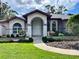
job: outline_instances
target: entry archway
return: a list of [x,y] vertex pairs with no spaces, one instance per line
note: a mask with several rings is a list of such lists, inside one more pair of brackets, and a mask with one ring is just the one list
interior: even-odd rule
[[33,18],[31,23],[32,29],[32,36],[43,36],[43,20],[41,18],[37,17],[36,17],[34,18]]

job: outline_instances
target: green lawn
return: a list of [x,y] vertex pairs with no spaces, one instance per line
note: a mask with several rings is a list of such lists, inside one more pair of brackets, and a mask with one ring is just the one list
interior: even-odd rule
[[79,59],[79,56],[71,56],[58,54],[45,51],[39,49],[35,47],[34,47],[32,43],[0,43],[0,59]]

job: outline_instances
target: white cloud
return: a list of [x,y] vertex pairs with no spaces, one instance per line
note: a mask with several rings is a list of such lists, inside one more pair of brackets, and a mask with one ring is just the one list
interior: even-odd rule
[[[64,5],[68,7],[66,8],[71,8],[73,6],[78,2],[79,2],[79,0],[40,0],[41,2],[41,4],[38,4],[34,1],[36,0],[3,0],[1,1],[5,1],[9,3],[10,6],[11,4],[12,8],[14,6],[20,8],[21,7],[30,6],[28,7],[32,6],[38,8],[36,7],[40,8],[38,6],[42,5],[46,5],[49,4],[58,6],[59,5]],[[36,1],[39,2],[38,0]]]
[[79,2],[79,0],[69,0],[72,2]]
[[[22,10],[22,11],[27,11],[26,9],[31,9],[31,8],[34,9],[34,8],[41,9],[45,10],[45,7],[44,6],[48,4],[50,4],[50,5],[55,5],[55,6],[62,5],[66,6],[68,9],[71,9],[76,3],[79,2],[79,0],[36,0],[36,1],[35,0],[2,0],[3,2],[8,2],[9,4],[13,9],[18,11],[17,9],[19,9],[20,8],[20,10]],[[20,14],[23,12],[20,12]],[[21,9],[21,8],[23,8]],[[24,13],[24,12],[23,13]]]

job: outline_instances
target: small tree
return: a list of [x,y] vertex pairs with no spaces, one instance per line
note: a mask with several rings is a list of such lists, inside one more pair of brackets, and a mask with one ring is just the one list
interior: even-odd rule
[[10,5],[9,7],[7,1],[6,3],[0,2],[0,18],[2,19],[7,18],[8,19],[13,16],[15,16],[15,14],[19,14],[18,13],[10,8]]
[[77,15],[72,16],[68,21],[67,24],[68,29],[70,29],[71,33],[76,34],[74,35],[79,35],[79,14]]

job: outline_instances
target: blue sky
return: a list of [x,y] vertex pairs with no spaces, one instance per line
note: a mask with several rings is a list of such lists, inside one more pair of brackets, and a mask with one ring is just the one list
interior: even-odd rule
[[8,2],[9,6],[11,6],[11,8],[19,13],[19,15],[22,15],[31,11],[35,9],[39,9],[46,12],[47,11],[44,6],[48,4],[58,6],[58,5],[62,5],[66,6],[66,7],[69,11],[67,13],[79,14],[79,0],[2,0],[2,2]]

